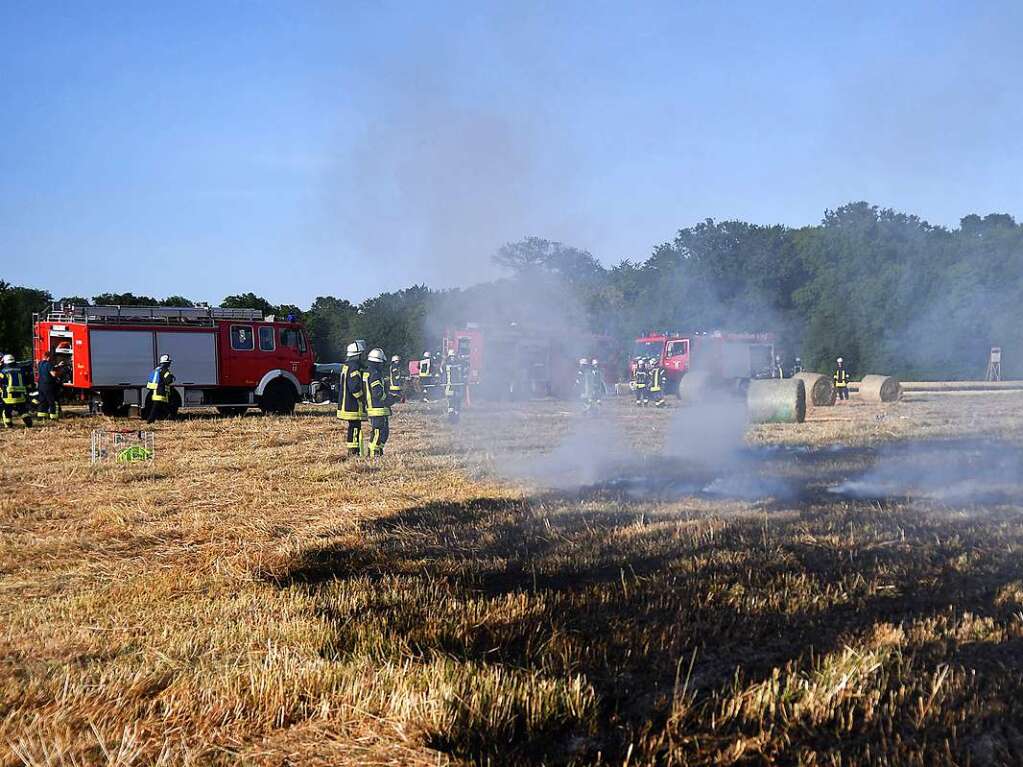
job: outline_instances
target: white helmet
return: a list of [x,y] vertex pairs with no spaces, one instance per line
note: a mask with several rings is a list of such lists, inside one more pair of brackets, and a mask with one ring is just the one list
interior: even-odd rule
[[396,363],[400,362],[400,357],[399,355],[395,355],[391,357],[391,362]]
[[354,342],[347,345],[346,352],[347,358],[354,358],[360,356],[362,350],[359,345],[359,342]]
[[838,357],[837,359],[837,363],[842,364],[844,361],[842,357]]
[[425,351],[427,352],[424,352],[423,357],[424,359],[428,359],[431,357],[431,353],[429,351]]
[[162,354],[159,359],[159,364],[163,365],[164,364],[171,364],[172,362],[171,357],[167,354]]
[[358,339],[354,341],[354,344],[357,348],[360,354],[366,351],[366,347],[367,345],[365,340]]
[[369,362],[381,363],[385,362],[386,358],[384,353],[382,349],[378,348],[373,348],[369,353],[367,358]]
[[580,358],[579,361],[579,365],[586,365],[588,362],[589,361],[585,358]]
[[597,359],[595,358],[591,360],[590,363],[593,366],[598,366],[599,364]]
[[6,365],[15,363],[15,358],[13,354],[8,353],[3,355],[2,359],[2,363]]
[[447,356],[452,358],[456,356],[456,353],[454,349],[449,349],[447,352]]

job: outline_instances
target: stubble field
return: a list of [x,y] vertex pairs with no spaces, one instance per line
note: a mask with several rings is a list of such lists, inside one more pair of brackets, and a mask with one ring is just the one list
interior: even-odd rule
[[[697,413],[635,409],[623,400],[606,403],[599,419],[584,419],[572,405],[554,401],[468,410],[457,428],[444,423],[437,405],[399,407],[386,457],[344,461],[341,428],[330,409],[303,407],[294,418],[198,416],[156,425],[156,460],[146,465],[89,465],[89,431],[129,423],[74,413],[57,425],[0,433],[0,764],[627,764],[982,765],[1023,763],[1023,417],[1023,393],[959,396],[920,393],[893,405],[850,404],[814,412],[807,424],[757,427],[724,456]],[[683,456],[664,448],[694,423]]]

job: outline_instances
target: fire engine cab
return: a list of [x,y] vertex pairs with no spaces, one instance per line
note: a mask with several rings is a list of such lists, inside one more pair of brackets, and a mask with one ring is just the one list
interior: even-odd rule
[[71,371],[64,392],[99,405],[105,415],[124,415],[135,405],[144,416],[150,404],[146,383],[161,354],[169,354],[175,379],[171,395],[170,410],[175,413],[179,408],[214,407],[223,414],[237,414],[254,406],[272,414],[288,414],[307,391],[313,376],[314,355],[300,323],[264,316],[260,310],[198,307],[73,306],[54,304],[47,313],[34,316],[34,358],[37,365],[49,351]]
[[690,370],[702,370],[718,378],[732,380],[772,377],[774,372],[775,336],[769,333],[732,333],[716,331],[708,333],[658,333],[646,335],[635,340],[629,373],[635,372],[635,359],[656,357],[665,371],[669,391],[677,394],[679,381]]

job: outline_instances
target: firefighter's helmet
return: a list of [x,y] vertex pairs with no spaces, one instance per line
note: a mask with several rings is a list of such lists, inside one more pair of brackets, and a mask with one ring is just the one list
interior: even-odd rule
[[427,352],[424,352],[423,357],[424,359],[428,359],[431,357],[431,353],[429,351],[425,351]]
[[70,342],[65,341],[58,344],[55,351],[61,354],[71,354],[72,351]]
[[398,355],[393,355],[391,359],[391,363],[396,363],[400,362],[400,356]]
[[169,364],[173,363],[171,357],[167,354],[162,354],[159,359],[159,365]]
[[382,363],[386,361],[386,357],[384,351],[379,348],[373,348],[369,353],[367,359],[370,362],[378,363]]
[[353,342],[348,345],[346,349],[346,355],[348,359],[356,358],[359,357],[362,351],[360,347],[358,342]]
[[598,360],[595,358],[591,360],[590,364],[595,367],[597,367],[599,364]]
[[588,362],[586,358],[580,358],[579,361],[579,366],[586,365]]
[[842,357],[838,357],[837,359],[837,363],[839,364],[843,364],[844,361]]
[[650,357],[648,362],[652,365],[656,366],[657,365],[659,361],[657,357]]
[[365,352],[367,344],[365,340],[358,339],[354,341],[354,345],[357,347],[360,354]]
[[2,363],[5,365],[15,364],[15,358],[13,354],[8,353],[3,355],[2,359]]
[[452,348],[447,351],[447,357],[450,358],[454,358],[456,355],[456,351]]

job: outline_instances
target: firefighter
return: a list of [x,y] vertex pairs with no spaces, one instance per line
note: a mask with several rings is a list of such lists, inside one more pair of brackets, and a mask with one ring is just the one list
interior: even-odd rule
[[174,380],[174,376],[170,371],[172,361],[169,355],[164,354],[160,357],[158,366],[153,370],[147,383],[147,387],[150,391],[150,401],[148,414],[146,418],[147,423],[152,423],[159,418],[164,418],[168,415],[171,391],[171,386]]
[[32,417],[27,407],[27,388],[25,384],[24,373],[12,354],[5,354],[2,358],[2,368],[0,368],[0,410],[0,421],[5,429],[12,428],[15,415],[20,415],[26,427],[32,427]]
[[580,398],[585,400],[589,373],[588,358],[580,358],[579,360],[575,383],[576,390],[578,391]]
[[801,358],[797,356],[794,361],[793,371],[793,375],[799,374],[799,373],[803,372],[803,366]]
[[38,366],[37,397],[36,417],[41,419],[58,420],[58,415],[57,399],[60,386],[60,372],[54,364],[54,356],[52,352],[46,352],[43,359]]
[[847,369],[844,366],[844,361],[842,357],[838,357],[836,361],[837,366],[833,376],[834,384],[836,391],[839,400],[848,400],[849,396],[848,385],[849,387],[849,378]]
[[664,407],[665,403],[664,394],[665,369],[659,364],[659,359],[656,357],[651,357],[649,361],[650,393],[656,407]]
[[432,366],[431,352],[425,350],[419,364],[418,380],[423,402],[429,401],[429,389],[431,384]]
[[636,398],[636,405],[642,407],[647,405],[648,401],[648,392],[649,376],[645,359],[641,358],[637,361],[633,381]]
[[588,372],[587,381],[588,389],[586,403],[586,410],[591,413],[596,413],[599,409],[602,399],[606,392],[606,385],[599,367],[599,363],[597,359],[590,360],[590,368]]
[[388,390],[391,400],[396,402],[405,403],[406,399],[404,382],[405,378],[404,372],[401,365],[401,358],[397,355],[392,356],[388,374]]
[[389,424],[391,395],[384,374],[385,355],[382,349],[376,348],[369,352],[367,359],[367,368],[363,373],[365,408],[372,432],[369,444],[369,456],[382,456],[389,434]]
[[771,377],[774,378],[782,379],[785,377],[782,362],[780,355],[775,355],[774,360],[774,364]]
[[456,356],[455,349],[448,350],[445,368],[445,395],[447,399],[447,412],[449,422],[454,423],[458,422],[465,394],[465,368],[463,362]]
[[337,418],[347,423],[346,444],[348,455],[360,455],[362,443],[362,422],[366,417],[362,354],[359,343],[352,343],[347,346],[346,359],[342,366],[338,383],[339,391]]

